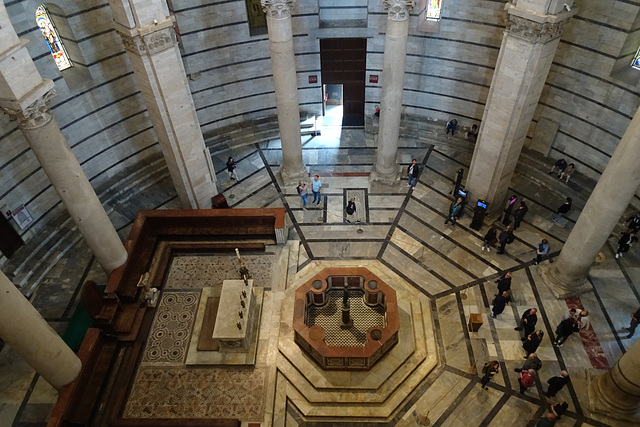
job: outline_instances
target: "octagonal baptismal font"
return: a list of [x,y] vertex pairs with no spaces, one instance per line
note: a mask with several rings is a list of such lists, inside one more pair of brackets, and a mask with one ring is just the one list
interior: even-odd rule
[[398,343],[399,318],[396,292],[381,279],[367,269],[359,267],[346,269],[342,268],[325,268],[298,288],[295,293],[293,328],[295,332],[294,340],[302,348],[325,370],[368,370]]

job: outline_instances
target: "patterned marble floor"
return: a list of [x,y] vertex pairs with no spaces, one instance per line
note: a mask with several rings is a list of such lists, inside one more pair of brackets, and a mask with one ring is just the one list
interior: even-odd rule
[[[177,386],[203,384],[189,391],[210,402],[246,405],[245,397],[261,401],[241,416],[244,423],[260,421],[262,426],[305,426],[300,409],[282,393],[291,384],[281,383],[275,367],[280,305],[285,286],[293,286],[291,278],[316,260],[377,260],[431,299],[440,364],[414,391],[408,393],[395,417],[384,425],[418,425],[417,419],[425,416],[436,426],[532,426],[551,403],[566,399],[569,409],[556,426],[625,426],[630,424],[590,412],[585,381],[589,373],[611,366],[638,338],[624,339],[630,313],[640,302],[640,272],[636,247],[622,259],[613,258],[614,234],[602,251],[602,261],[594,265],[590,278],[594,291],[568,301],[555,299],[540,279],[540,272],[550,261],[534,266],[532,262],[537,242],[547,237],[554,255],[560,250],[585,202],[565,184],[547,177],[544,164],[535,180],[517,170],[511,185],[512,192],[526,198],[530,210],[505,255],[480,251],[483,232],[470,229],[467,215],[455,227],[443,225],[457,168],[468,169],[473,147],[436,141],[433,146],[418,144],[410,138],[401,139],[398,160],[405,168],[416,157],[424,168],[416,190],[407,189],[406,179],[393,186],[369,183],[367,176],[375,159],[375,147],[362,130],[335,130],[318,137],[305,137],[302,156],[312,175],[318,173],[323,181],[322,202],[304,211],[294,187],[285,186],[276,178],[281,158],[280,141],[269,141],[220,154],[213,162],[220,171],[218,184],[234,208],[286,207],[290,241],[300,240],[300,248],[290,254],[285,281],[273,284],[265,294],[257,367],[231,379],[231,373],[198,368],[188,374],[176,372],[181,368],[174,363],[183,355],[172,343],[190,330],[186,318],[182,327],[172,329],[172,340],[162,341],[162,334],[150,336],[147,353],[138,373],[141,380],[159,387],[172,387],[169,376],[186,375]],[[0,353],[0,426],[44,426],[57,393],[5,345]],[[30,299],[55,329],[62,333],[77,303],[79,285],[89,278],[103,284],[107,280],[81,240],[46,276]],[[543,363],[536,386],[520,396],[515,369],[522,363],[523,352],[518,332],[513,330],[516,321],[527,307],[540,308],[538,326],[546,335],[537,353]],[[144,202],[133,197],[125,207],[110,214],[125,237],[137,204],[162,208],[178,207],[175,196],[164,181],[145,191]],[[551,345],[554,328],[571,305],[589,309],[592,331],[571,337],[561,349]],[[497,319],[488,319],[497,275],[506,270],[513,271],[513,301]],[[192,288],[184,278],[175,277],[166,295],[183,307],[190,306]],[[568,369],[572,380],[553,400],[542,395],[547,380],[562,369]],[[486,360],[499,359],[502,368],[486,392],[480,388],[478,372]],[[566,196],[573,196],[575,209],[569,213],[569,220],[563,228],[550,219]],[[360,224],[345,223],[344,205],[351,196],[357,199]],[[230,181],[221,166],[230,154],[238,161],[239,182]],[[465,327],[470,313],[482,313],[483,325],[476,334]],[[135,389],[126,408],[131,414],[146,410]],[[160,401],[154,409],[159,414],[176,414],[174,401]],[[188,409],[197,413],[221,410],[202,405]],[[234,395],[233,381],[243,383],[244,396]],[[249,396],[251,390],[264,383],[264,396]],[[156,322],[173,322],[171,313],[162,318],[160,306]],[[329,423],[308,425],[356,425],[335,420]],[[269,263],[261,257],[255,263]]]

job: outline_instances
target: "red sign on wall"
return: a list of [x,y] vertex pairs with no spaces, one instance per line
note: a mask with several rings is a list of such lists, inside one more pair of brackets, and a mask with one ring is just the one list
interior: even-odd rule
[[310,75],[308,78],[309,85],[310,84],[319,82],[318,81],[317,75]]
[[370,75],[369,78],[369,83],[378,83],[378,75]]

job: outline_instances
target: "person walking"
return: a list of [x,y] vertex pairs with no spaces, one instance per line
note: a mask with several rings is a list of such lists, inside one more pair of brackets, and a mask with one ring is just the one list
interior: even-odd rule
[[231,179],[239,181],[239,179],[236,170],[237,166],[235,161],[234,161],[233,157],[229,157],[227,162],[226,163],[227,170],[229,174]]
[[527,206],[525,201],[521,201],[519,207],[515,211],[513,214],[514,218],[514,224],[513,229],[515,230],[519,227],[525,216],[528,211],[528,206]]
[[553,221],[555,222],[559,222],[566,213],[571,209],[572,205],[572,199],[571,197],[567,197],[564,203],[559,207],[558,208],[554,217],[553,216]]
[[552,342],[554,346],[561,347],[570,335],[574,333],[579,331],[579,326],[576,318],[569,317],[562,320],[558,325],[555,332],[556,339]]
[[510,291],[512,276],[510,272],[506,272],[506,273],[496,281],[499,294],[505,291]]
[[542,239],[542,241],[538,243],[538,246],[536,250],[536,257],[534,260],[534,264],[537,265],[541,262],[542,258],[548,255],[550,248],[550,247],[549,243],[547,239]]
[[574,163],[570,163],[564,171],[560,173],[559,179],[561,180],[566,177],[566,182],[567,184],[571,176],[575,171],[575,165]]
[[556,418],[556,419],[560,419],[563,414],[567,411],[569,404],[565,401],[558,403],[554,405],[550,405],[550,412],[557,417]]
[[496,295],[492,303],[493,306],[492,311],[493,314],[489,316],[495,319],[497,315],[501,314],[504,310],[506,306],[510,299],[509,293],[508,291],[504,291]]
[[636,213],[636,214],[625,221],[625,224],[629,222],[628,227],[627,233],[632,233],[630,232],[637,233],[640,229],[640,213]]
[[515,239],[514,233],[513,232],[510,226],[507,226],[500,234],[498,237],[498,240],[500,244],[500,247],[498,251],[498,254],[504,254],[505,252],[506,245],[512,243]]
[[491,246],[497,242],[497,227],[493,226],[487,231],[483,239],[483,244],[481,249],[484,251],[490,252]]
[[350,223],[353,221],[357,221],[356,218],[356,210],[357,212],[355,201],[355,197],[350,199],[346,207],[347,218],[346,219],[347,222]]
[[462,207],[462,198],[458,198],[456,201],[452,202],[449,209],[449,213],[444,223],[446,225],[451,219],[452,225],[454,227],[456,223],[456,219],[459,214]]
[[320,192],[322,185],[322,183],[319,178],[319,175],[315,175],[313,180],[312,183],[312,190],[314,197],[312,203],[315,203],[320,204],[322,198],[321,197]]
[[631,246],[634,242],[638,240],[636,236],[635,232],[623,233],[618,241],[618,246],[615,257],[617,259],[622,257],[623,253],[628,252]]
[[630,333],[625,337],[627,338],[631,338],[634,334],[639,322],[640,322],[640,307],[638,307],[638,309],[633,313],[631,313],[631,319],[629,328],[624,328]]
[[548,397],[554,397],[569,381],[569,375],[566,370],[562,370],[559,376],[555,376],[547,380],[547,382],[549,385],[547,391],[542,393]]
[[481,386],[484,390],[488,390],[488,387],[486,386],[493,377],[495,375],[499,372],[500,363],[495,359],[494,361],[490,361],[485,364],[482,370],[483,376],[481,380]]
[[523,343],[523,349],[527,352],[527,356],[524,358],[528,358],[530,354],[535,353],[537,349],[541,343],[545,333],[541,330],[539,330],[527,336]]
[[524,329],[524,336],[526,337],[534,332],[535,326],[537,322],[537,308],[530,308],[525,311],[522,315],[518,326],[513,329],[519,331]]
[[542,366],[542,363],[535,353],[531,353],[526,360],[523,365],[522,368],[515,368],[514,371],[516,372],[520,372],[531,369],[535,370],[536,372],[540,370]]
[[453,137],[455,133],[456,128],[457,130],[458,121],[455,119],[453,119],[449,121],[446,126],[446,134],[448,134],[450,130]]
[[307,195],[308,197],[307,189],[307,185],[308,185],[306,181],[299,181],[299,183],[297,187],[297,191],[298,193],[301,197],[303,206],[303,210],[307,210],[306,206],[307,204]]
[[535,384],[535,370],[529,369],[520,373],[520,377],[518,378],[518,382],[520,386],[520,394],[524,394],[527,389]]
[[408,187],[415,188],[415,187],[417,183],[420,172],[419,166],[416,159],[413,159],[411,164],[408,168],[407,174],[408,178]]

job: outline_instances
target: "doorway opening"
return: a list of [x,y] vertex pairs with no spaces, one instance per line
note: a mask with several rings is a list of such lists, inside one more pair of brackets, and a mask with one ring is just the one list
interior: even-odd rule
[[323,84],[323,126],[342,126],[343,114],[343,84]]
[[[366,63],[366,52],[367,40],[363,38],[340,38],[338,39],[320,39],[321,72],[323,85],[323,103],[325,120],[328,116],[328,112],[335,114],[340,110],[342,111],[341,125],[347,127],[364,127],[365,87]],[[337,126],[337,118],[329,117],[329,122]],[[339,97],[341,104],[336,108],[338,100],[333,97]]]

